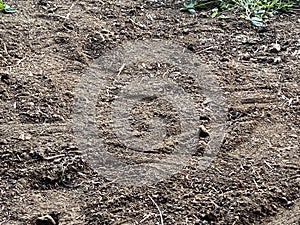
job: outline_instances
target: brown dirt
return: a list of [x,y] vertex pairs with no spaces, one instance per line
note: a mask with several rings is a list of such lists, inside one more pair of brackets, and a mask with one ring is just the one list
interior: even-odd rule
[[[191,16],[177,11],[181,4],[167,3],[160,1],[96,1],[92,0],[76,1],[54,1],[37,0],[15,2],[18,10],[16,14],[1,14],[0,49],[0,224],[34,224],[38,216],[51,215],[60,224],[160,224],[159,213],[151,197],[160,208],[165,224],[300,224],[299,210],[300,166],[299,133],[300,119],[300,38],[300,20],[298,15],[282,15],[274,17],[266,28],[256,28],[233,16],[225,20],[205,18],[202,14]],[[173,40],[186,47],[201,58],[217,76],[225,95],[228,107],[226,134],[221,150],[212,165],[204,172],[197,167],[197,160],[201,155],[194,155],[188,165],[168,179],[153,186],[133,187],[122,186],[107,180],[91,169],[83,159],[72,132],[72,106],[74,98],[74,90],[86,68],[97,58],[107,51],[121,45],[124,41],[154,39]],[[278,52],[272,48],[276,42],[282,47]]]

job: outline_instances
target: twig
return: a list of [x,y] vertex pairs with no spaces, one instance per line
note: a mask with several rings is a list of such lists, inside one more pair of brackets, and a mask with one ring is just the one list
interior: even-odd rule
[[134,19],[129,18],[130,22],[133,22],[131,23],[139,27],[139,28],[143,28],[142,29],[146,27],[144,24],[138,23],[133,20]]
[[56,155],[42,158],[45,159],[43,160],[49,161],[64,157],[66,155],[64,154],[59,154],[61,155]]
[[16,66],[20,64],[22,61],[26,59],[26,56],[21,59],[17,60],[16,65]]
[[72,4],[68,10],[69,10],[67,14],[66,15],[66,16],[59,15],[57,14],[53,14],[52,16],[61,18],[65,20],[65,21],[69,20],[72,8],[75,6],[78,1],[79,0],[76,1],[73,3]]
[[163,225],[164,224],[163,219],[162,213],[159,207],[156,202],[152,199],[152,197],[148,195],[148,196],[153,203],[156,207],[158,210],[160,215],[161,225]]
[[148,219],[154,214],[151,213],[149,214],[142,219],[139,223],[140,224],[147,220]]
[[3,43],[4,52],[8,55],[8,53],[7,48],[5,43]]
[[121,76],[120,75],[124,69],[126,65],[127,64],[123,64],[119,69],[117,76]]
[[271,169],[273,169],[271,165],[266,161],[264,159],[264,163]]
[[200,50],[197,52],[195,53],[200,53],[205,52],[212,49],[216,49],[219,47],[217,46],[212,46],[208,47],[204,49]]
[[253,179],[253,180],[255,184],[257,189],[260,190],[258,185],[255,179]]

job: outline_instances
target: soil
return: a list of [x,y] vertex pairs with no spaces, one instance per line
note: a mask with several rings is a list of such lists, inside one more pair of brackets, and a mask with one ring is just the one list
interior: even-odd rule
[[[1,14],[0,47],[0,224],[10,225],[21,224],[136,224],[300,224],[300,152],[299,148],[300,122],[300,20],[298,14],[287,14],[274,16],[265,27],[255,27],[233,14],[226,19],[208,18],[204,12],[193,16],[179,11],[181,2],[140,0],[132,1],[71,0],[59,1],[35,0],[8,2],[18,10],[13,14]],[[197,161],[203,153],[203,148],[193,155],[189,163],[171,177],[151,186],[126,186],[110,181],[95,171],[83,157],[72,130],[72,110],[76,86],[88,67],[104,53],[129,41],[150,39],[170,40],[187,48],[199,57],[216,76],[225,96],[227,106],[226,133],[221,148],[212,164],[204,171],[197,166]],[[172,106],[160,101],[144,101],[134,111],[137,120],[144,120],[159,112],[173,121],[168,130],[170,140],[180,132],[177,115]],[[123,146],[117,146],[117,156],[137,164],[140,157],[121,150]],[[105,122],[105,106],[99,100],[97,125],[101,127]],[[112,152],[114,140],[110,134],[99,133],[106,136]],[[173,149],[157,149],[156,155],[169,154]],[[145,135],[144,123],[134,125]],[[124,76],[134,68],[126,68],[119,75]],[[50,222],[41,221],[44,215],[53,218]],[[185,88],[193,94],[197,89]],[[204,137],[203,146],[208,142]],[[147,114],[141,109],[149,109]],[[182,86],[187,84],[182,79]],[[204,125],[209,127],[209,122]]]

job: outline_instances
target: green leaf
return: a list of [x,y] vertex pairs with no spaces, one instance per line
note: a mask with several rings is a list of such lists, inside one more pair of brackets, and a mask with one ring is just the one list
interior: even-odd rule
[[263,19],[258,17],[251,17],[251,19],[250,19],[252,24],[255,26],[263,26],[264,24],[263,23]]
[[246,19],[248,17],[244,14],[244,13],[240,15],[242,16],[239,16],[243,19]]
[[229,17],[224,15],[220,15],[219,17],[218,15],[218,18],[223,19],[228,19]]
[[196,10],[194,9],[188,9],[189,13],[193,15],[194,14],[196,14]]
[[196,2],[193,0],[188,0],[190,1],[186,1],[184,4],[184,7],[188,9],[194,9],[196,5]]
[[5,4],[3,5],[5,6],[4,11],[6,13],[13,13],[17,10],[15,8],[11,8],[9,5]]
[[218,8],[216,8],[212,9],[211,19],[212,18],[213,18],[217,16],[218,12]]
[[197,4],[195,7],[195,8],[200,9],[206,9],[206,5],[204,4]]
[[184,7],[179,9],[181,10],[179,11],[188,11],[188,9]]

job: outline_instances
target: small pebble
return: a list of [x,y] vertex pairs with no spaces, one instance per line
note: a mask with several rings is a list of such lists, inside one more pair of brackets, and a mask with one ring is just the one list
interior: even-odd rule
[[46,216],[38,217],[36,221],[36,225],[56,225],[56,223],[54,219],[49,215],[44,215]]
[[199,127],[199,135],[200,137],[204,137],[204,138],[209,136],[209,133],[206,128],[202,125]]
[[282,62],[282,61],[281,57],[278,57],[274,58],[274,63],[277,64],[281,62]]
[[274,44],[273,43],[269,49],[270,52],[272,52],[276,53],[281,51],[281,46],[279,44],[275,43]]

